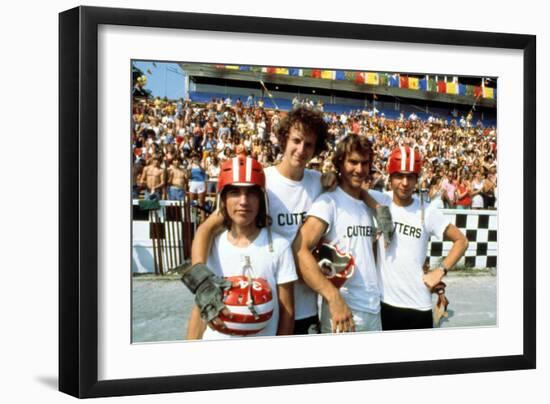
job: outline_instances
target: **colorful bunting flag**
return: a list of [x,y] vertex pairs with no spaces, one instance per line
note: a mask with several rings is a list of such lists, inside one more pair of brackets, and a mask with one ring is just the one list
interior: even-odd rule
[[428,81],[425,79],[420,79],[419,82],[419,90],[423,91],[427,91],[428,89]]
[[486,98],[493,99],[494,95],[494,89],[490,87],[484,87],[483,92],[483,98]]
[[379,85],[380,80],[379,79],[379,74],[377,73],[366,72],[366,84],[375,85]]
[[453,82],[448,82],[446,85],[446,93],[449,94],[457,94],[458,92],[458,87],[457,83]]
[[287,68],[276,68],[276,74],[284,75],[288,75],[289,73],[289,69]]
[[408,88],[411,89],[418,90],[419,88],[419,79],[416,77],[409,77],[408,80]]
[[389,77],[389,83],[390,87],[399,87],[400,81],[399,75],[398,74],[394,74]]
[[335,76],[335,72],[331,70],[323,70],[321,73],[321,78],[326,79],[334,80]]
[[338,80],[344,80],[346,79],[345,72],[340,70],[337,70],[335,73],[335,79]]
[[474,86],[474,94],[473,92],[474,97],[480,97],[482,94],[482,90],[481,86]]
[[438,81],[437,84],[437,92],[440,93],[446,93],[446,89],[447,83],[444,81]]
[[409,81],[407,76],[401,76],[400,79],[400,88],[408,88]]
[[354,81],[355,79],[355,72],[351,71],[345,71],[345,80]]

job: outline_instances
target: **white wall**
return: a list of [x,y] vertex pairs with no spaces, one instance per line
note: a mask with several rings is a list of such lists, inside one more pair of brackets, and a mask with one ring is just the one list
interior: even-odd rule
[[[76,6],[78,2],[65,0],[52,3],[33,1],[5,3],[2,15],[1,38],[0,88],[4,91],[1,100],[3,113],[1,136],[3,154],[2,165],[3,183],[2,204],[4,215],[2,224],[0,300],[2,317],[2,339],[0,345],[1,401],[10,403],[27,402],[70,402],[71,398],[57,392],[57,142],[57,12]],[[352,2],[348,0],[322,3],[318,6],[283,0],[268,2],[253,0],[245,1],[173,2],[165,1],[88,1],[87,5],[142,8],[324,20],[538,34],[538,144],[539,156],[538,238],[540,246],[546,246],[549,237],[542,230],[549,216],[541,208],[542,202],[548,195],[547,184],[542,175],[544,151],[549,145],[549,128],[544,116],[550,108],[548,98],[541,95],[550,90],[548,84],[543,82],[540,72],[549,72],[550,30],[542,4],[531,0],[521,2],[474,1],[468,0],[448,4],[437,1]],[[543,309],[549,305],[542,298],[549,290],[549,276],[542,264],[538,272],[539,315],[538,320],[538,370],[530,371],[464,375],[256,389],[246,392],[264,403],[313,398],[321,403],[356,399],[367,402],[422,402],[444,399],[446,403],[480,402],[489,400],[493,402],[525,402],[546,394],[546,385],[550,375],[549,326]],[[237,401],[243,391],[234,391],[163,395],[112,399],[118,402],[211,402],[215,400]],[[21,224],[30,220],[35,221],[37,227],[31,234]],[[33,214],[40,210],[52,212],[48,216]],[[10,210],[16,199],[19,208]],[[17,198],[9,200],[10,191],[14,193]]]

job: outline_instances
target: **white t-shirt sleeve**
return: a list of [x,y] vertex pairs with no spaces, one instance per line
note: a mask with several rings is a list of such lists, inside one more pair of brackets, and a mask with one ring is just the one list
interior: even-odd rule
[[298,279],[291,247],[285,242],[286,246],[279,256],[276,265],[277,265],[276,282],[278,284],[282,284],[295,281]]
[[312,216],[322,220],[328,225],[325,234],[329,232],[331,228],[331,223],[334,223],[335,217],[334,201],[326,193],[320,195],[313,203],[307,214],[308,217]]
[[381,205],[390,206],[392,201],[392,199],[390,195],[386,193],[381,192],[374,190],[368,190],[368,194],[374,199]]
[[430,235],[432,235],[438,239],[442,241],[444,233],[451,221],[436,207],[429,206],[426,210],[426,227]]

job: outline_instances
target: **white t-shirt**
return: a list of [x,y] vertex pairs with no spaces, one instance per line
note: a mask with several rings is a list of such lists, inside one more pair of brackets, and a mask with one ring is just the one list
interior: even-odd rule
[[409,206],[401,207],[392,202],[392,194],[368,190],[369,194],[380,204],[389,206],[394,224],[394,233],[392,241],[388,249],[383,246],[383,235],[378,245],[378,263],[382,279],[383,292],[382,301],[388,304],[397,307],[421,310],[431,310],[432,306],[431,292],[422,282],[423,266],[427,253],[428,244],[431,236],[442,239],[445,231],[450,222],[436,206],[424,205],[424,225],[422,225],[420,200],[415,197]]
[[[471,209],[472,208],[483,208],[484,204],[484,201],[482,195],[478,193],[478,194],[474,195],[472,199]],[[483,187],[483,181],[478,182],[472,181],[472,189],[475,191],[481,190]]]
[[[286,238],[291,244],[294,239],[299,228],[305,219],[306,214],[313,202],[322,193],[322,187],[320,181],[321,174],[317,171],[306,169],[302,181],[294,181],[281,175],[274,165],[264,170],[266,177],[266,186],[269,203],[269,213],[272,219],[272,229]],[[296,320],[307,318],[317,314],[317,294],[310,289],[300,278],[295,284],[294,294],[295,304],[295,316]]]
[[[210,254],[208,258],[207,265],[216,275],[224,277],[245,275],[243,271],[246,256],[250,257],[250,263],[253,269],[253,278],[264,278],[271,288],[273,297],[275,303],[272,317],[264,329],[258,333],[250,336],[271,336],[276,335],[279,318],[279,311],[277,285],[295,281],[297,277],[292,251],[288,241],[279,235],[273,233],[273,252],[269,253],[267,231],[264,227],[253,242],[247,247],[236,247],[228,241],[228,231],[225,231],[216,237]],[[222,334],[207,327],[202,339],[220,339],[235,338],[236,336]]]
[[373,245],[375,238],[375,230],[372,212],[362,201],[354,198],[345,192],[338,186],[333,192],[323,193],[315,201],[308,212],[308,216],[314,216],[328,224],[324,239],[332,244],[336,244],[337,248],[345,252],[349,252],[354,258],[356,264],[354,273],[340,289],[340,293],[349,307],[353,310],[374,313],[378,313],[380,309],[381,288],[374,258]]

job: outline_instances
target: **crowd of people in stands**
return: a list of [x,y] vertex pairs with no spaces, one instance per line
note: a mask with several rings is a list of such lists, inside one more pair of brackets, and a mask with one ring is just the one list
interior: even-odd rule
[[[265,167],[278,163],[283,155],[275,135],[286,112],[264,108],[263,102],[251,96],[246,99],[214,98],[209,103],[197,103],[187,100],[168,101],[158,98],[135,97],[133,102],[132,129],[133,163],[133,198],[182,200],[186,193],[204,207],[206,195],[215,193],[221,162],[228,158],[244,153],[258,160]],[[372,142],[375,154],[369,188],[387,191],[389,183],[385,165],[390,152],[396,146],[413,146],[419,149],[424,157],[423,169],[418,191],[422,198],[443,208],[472,209],[497,208],[497,135],[495,127],[485,127],[479,122],[473,122],[471,115],[451,120],[433,116],[426,120],[421,120],[414,114],[391,120],[375,109],[361,109],[342,114],[322,112],[329,127],[329,150],[310,162],[311,167],[322,172],[333,171],[332,157],[337,143],[346,136],[365,136]],[[305,106],[322,110],[322,103],[294,98],[293,107]]]

